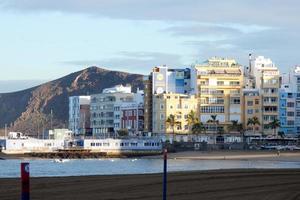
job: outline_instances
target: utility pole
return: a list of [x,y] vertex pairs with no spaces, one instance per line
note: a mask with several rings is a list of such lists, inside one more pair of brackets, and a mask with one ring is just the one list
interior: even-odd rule
[[5,137],[7,140],[7,124],[5,124]]
[[53,129],[53,110],[51,108],[50,117],[50,125],[52,131]]

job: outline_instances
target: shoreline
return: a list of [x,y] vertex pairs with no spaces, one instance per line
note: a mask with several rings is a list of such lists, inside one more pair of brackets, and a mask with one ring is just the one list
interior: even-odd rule
[[[234,151],[230,150],[232,151],[190,151],[171,153],[168,154],[168,159],[177,159],[186,160],[184,159],[193,160],[264,160],[285,161],[299,161],[300,163],[300,152],[298,151],[281,151],[278,155],[278,151]],[[150,156],[147,158],[153,158],[162,159],[162,158],[161,154],[160,156]]]
[[[198,199],[204,199],[208,200],[217,199],[233,200],[244,199],[248,200],[253,199],[272,199],[276,200],[285,199],[285,200],[296,199],[300,196],[299,185],[300,187],[300,169],[234,169],[230,170],[214,170],[206,171],[174,172],[168,173],[168,197],[175,200]],[[101,199],[106,200],[111,199],[115,200],[128,199],[141,199],[148,200],[161,199],[162,189],[162,174],[142,174],[138,175],[113,175],[91,176],[55,177],[31,178],[31,199],[87,199],[92,200]],[[20,179],[16,178],[7,178],[5,179],[0,179],[0,199],[18,199],[20,194]]]
[[[186,160],[184,159],[193,160],[264,160],[285,161],[300,161],[300,151],[281,151],[278,155],[278,151],[239,151],[241,150],[234,151],[230,150],[230,151],[223,150],[225,151],[187,151],[172,153],[168,153],[168,159],[175,159]],[[56,158],[44,158],[31,156],[27,154],[8,154],[0,153],[0,159],[4,160],[9,159],[54,159]],[[150,155],[146,156],[132,156],[126,157],[122,156],[118,157],[114,156],[111,157],[107,156],[100,157],[101,158],[125,158],[131,159],[129,158],[150,159],[162,159],[164,155]],[[85,158],[88,159],[99,159],[99,157],[93,158]],[[72,159],[86,159],[84,158],[69,158]]]

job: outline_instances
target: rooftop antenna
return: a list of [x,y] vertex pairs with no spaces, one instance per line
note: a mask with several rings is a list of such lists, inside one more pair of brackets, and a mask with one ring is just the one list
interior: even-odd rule
[[252,70],[251,64],[252,56],[252,55],[250,52],[249,57],[249,70],[248,71],[250,75]]

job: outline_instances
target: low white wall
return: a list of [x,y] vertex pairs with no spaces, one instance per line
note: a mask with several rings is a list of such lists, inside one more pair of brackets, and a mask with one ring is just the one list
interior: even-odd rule
[[52,151],[64,147],[64,140],[42,140],[31,138],[33,139],[10,139],[6,140],[5,152],[21,152],[44,151],[42,152]]

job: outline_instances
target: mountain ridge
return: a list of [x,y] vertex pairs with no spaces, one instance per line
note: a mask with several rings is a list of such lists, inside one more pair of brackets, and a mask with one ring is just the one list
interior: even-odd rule
[[[0,127],[4,127],[4,124],[8,124],[12,129],[22,131],[29,131],[38,130],[38,128],[40,121],[48,116],[52,109],[55,120],[55,125],[67,127],[68,115],[68,97],[71,96],[92,94],[101,93],[104,88],[111,87],[120,84],[131,84],[133,91],[138,88],[143,89],[142,79],[143,75],[117,71],[113,71],[93,66],[92,66],[85,69],[75,72],[69,74],[60,78],[45,83],[37,86],[20,91],[8,93],[0,93]],[[44,127],[48,128],[45,121]]]

